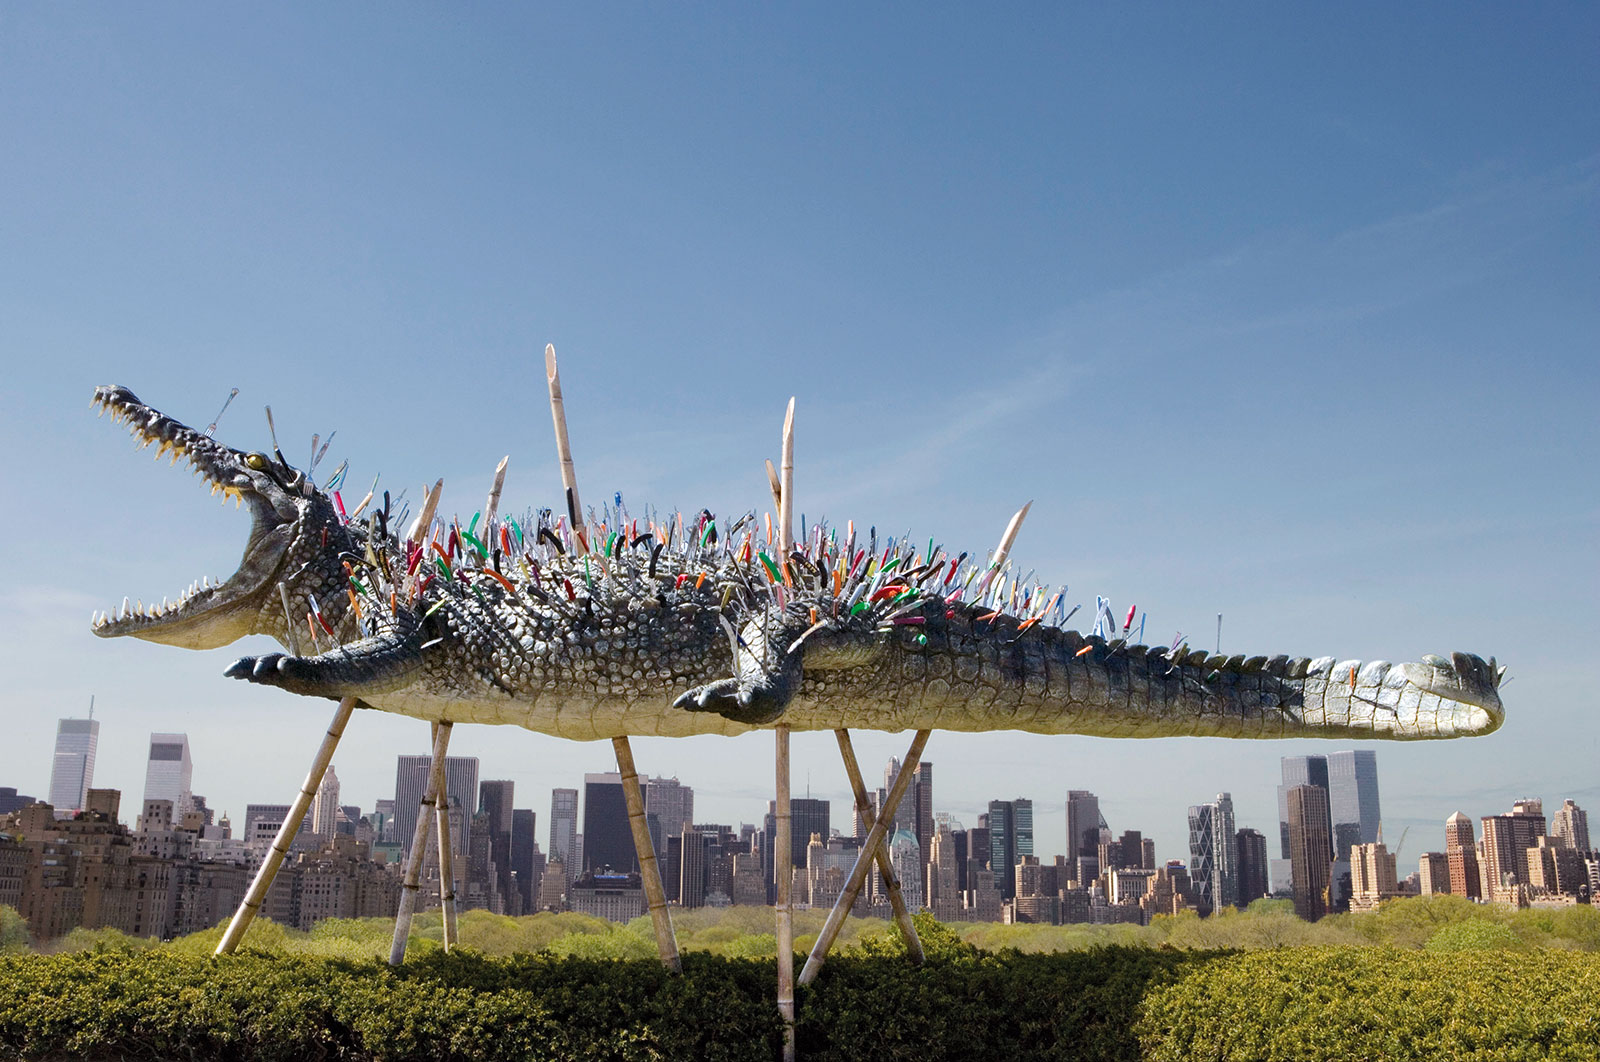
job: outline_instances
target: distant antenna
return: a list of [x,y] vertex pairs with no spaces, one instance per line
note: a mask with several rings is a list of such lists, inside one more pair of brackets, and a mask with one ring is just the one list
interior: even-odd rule
[[1220,656],[1220,641],[1223,615],[1219,612],[1217,615],[1216,652]]
[[91,694],[88,717],[91,721],[93,719],[93,715],[95,700],[95,696]]

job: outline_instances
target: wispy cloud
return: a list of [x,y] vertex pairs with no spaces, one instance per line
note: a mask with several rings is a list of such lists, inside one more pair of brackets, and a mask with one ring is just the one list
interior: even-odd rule
[[1213,255],[1150,275],[1132,284],[1091,294],[1065,307],[1049,332],[1055,346],[1091,357],[1158,361],[1216,341],[1270,333],[1303,334],[1317,328],[1360,321],[1439,294],[1481,282],[1506,268],[1507,258],[1571,222],[1573,213],[1593,208],[1600,185],[1600,153],[1544,173],[1514,176],[1497,173],[1462,175],[1459,192],[1415,209],[1329,232],[1309,226],[1278,229]]

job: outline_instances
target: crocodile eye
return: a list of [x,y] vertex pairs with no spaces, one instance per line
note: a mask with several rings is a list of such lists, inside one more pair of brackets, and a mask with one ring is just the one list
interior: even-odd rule
[[246,465],[250,468],[257,471],[265,471],[269,466],[270,462],[262,453],[249,453],[244,460]]

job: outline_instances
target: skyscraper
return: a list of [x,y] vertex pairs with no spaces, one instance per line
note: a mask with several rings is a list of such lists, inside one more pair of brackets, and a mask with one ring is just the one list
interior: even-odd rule
[[1089,791],[1071,790],[1068,794],[1066,805],[1067,833],[1066,840],[1066,856],[1070,874],[1076,875],[1077,856],[1097,856],[1099,831],[1103,823],[1097,796]]
[[1588,852],[1591,848],[1587,814],[1570,799],[1566,799],[1558,810],[1551,816],[1550,835],[1560,839],[1566,847],[1582,852]]
[[1033,820],[1031,799],[1018,798],[1010,801],[990,801],[988,808],[987,820],[990,868],[996,888],[1004,899],[1015,899],[1015,867],[1021,857],[1033,855]]
[[1334,860],[1349,860],[1349,848],[1356,844],[1369,844],[1377,842],[1381,817],[1376,756],[1375,751],[1363,749],[1333,752],[1326,758],[1330,804],[1334,835]]
[[1484,899],[1501,902],[1516,902],[1530,880],[1527,850],[1534,846],[1537,838],[1546,834],[1546,822],[1540,799],[1516,801],[1510,814],[1483,817],[1483,860],[1481,868]]
[[922,868],[927,866],[932,853],[932,841],[934,833],[933,792],[933,763],[923,760],[915,770],[909,796],[913,806],[913,830],[919,846],[919,869],[918,878],[922,878]]
[[678,901],[685,908],[704,907],[707,881],[707,869],[714,837],[690,824],[684,826],[678,835],[680,839],[679,860]]
[[54,806],[58,817],[68,817],[85,807],[88,789],[92,786],[98,736],[99,722],[92,719],[60,719],[58,725],[48,801]]
[[579,794],[577,789],[557,788],[552,790],[549,849],[547,856],[547,865],[559,859],[563,864],[563,872],[566,878],[563,887],[581,872],[578,847],[578,829]]
[[514,789],[514,782],[510,780],[483,780],[479,785],[477,810],[488,818],[486,824],[489,831],[489,857],[494,869],[496,889],[508,911],[512,909],[510,894],[514,891],[512,845]]
[[170,800],[176,817],[190,809],[192,765],[186,733],[151,733],[143,801],[147,803],[152,800]]
[[514,809],[512,813],[511,868],[516,876],[517,885],[521,898],[520,913],[531,913],[536,909],[542,858],[536,838],[536,812],[531,809]]
[[1289,818],[1290,852],[1293,899],[1296,914],[1305,919],[1315,921],[1327,913],[1332,856],[1327,789],[1313,784],[1288,787],[1286,794]]
[[1238,854],[1231,794],[1219,793],[1215,802],[1189,807],[1190,875],[1199,895],[1202,907],[1216,910],[1225,905],[1232,906],[1238,904]]
[[621,874],[637,873],[639,869],[637,854],[633,843],[620,772],[585,774],[583,807],[584,871],[599,873],[610,867],[610,873]]
[[955,838],[947,819],[940,821],[930,845],[930,858],[926,873],[926,904],[937,919],[947,922],[957,920],[962,915],[962,900]]
[[[469,850],[471,817],[477,805],[479,762],[477,757],[447,757],[445,761],[445,784],[451,827],[451,851],[457,867],[464,871]],[[431,756],[397,756],[395,803],[395,820],[398,840],[408,854],[412,844],[422,797],[426,789]]]
[[1235,833],[1238,858],[1238,903],[1242,908],[1257,900],[1270,894],[1269,868],[1266,837],[1258,831],[1250,828],[1242,828]]
[[903,827],[896,832],[889,845],[891,862],[895,875],[900,881],[904,900],[908,909],[914,911],[921,909],[924,905],[924,896],[920,847],[914,834],[910,829]]
[[[1329,793],[1328,761],[1324,755],[1285,757],[1281,758],[1281,783],[1277,790],[1280,825],[1281,859],[1291,859],[1287,791],[1294,786],[1307,784],[1320,787],[1325,793]],[[1332,841],[1332,834],[1330,829],[1330,849]]]
[[1482,882],[1473,823],[1463,812],[1457,811],[1448,818],[1446,824],[1446,855],[1449,880],[1449,893],[1475,900],[1483,897]]
[[[811,834],[818,834],[825,842],[831,835],[831,806],[828,800],[795,797],[791,799],[791,865],[795,868],[805,868],[806,850]],[[774,853],[776,838],[776,801],[769,801],[767,813],[763,822],[761,855],[763,876],[768,889],[768,903],[775,901],[775,870]]]
[[340,785],[334,766],[330,763],[317,790],[311,810],[312,830],[319,838],[330,838],[335,834],[339,809]]
[[641,777],[641,784],[646,814],[655,816],[659,824],[659,831],[663,837],[681,834],[683,828],[693,824],[694,794],[692,787],[681,784],[677,778],[657,778]]
[[1352,885],[1351,906],[1353,910],[1373,910],[1384,900],[1398,895],[1396,857],[1388,852],[1383,842],[1355,845],[1349,854],[1352,870]]

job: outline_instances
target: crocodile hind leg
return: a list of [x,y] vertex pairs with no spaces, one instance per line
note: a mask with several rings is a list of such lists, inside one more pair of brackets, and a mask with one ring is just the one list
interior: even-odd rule
[[770,630],[759,619],[753,618],[737,633],[723,620],[732,646],[735,676],[700,685],[682,694],[673,701],[674,707],[694,711],[714,712],[734,721],[751,725],[764,725],[778,720],[799,688],[803,674],[803,649],[789,647],[790,641],[798,632],[777,624]]

